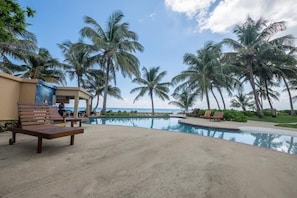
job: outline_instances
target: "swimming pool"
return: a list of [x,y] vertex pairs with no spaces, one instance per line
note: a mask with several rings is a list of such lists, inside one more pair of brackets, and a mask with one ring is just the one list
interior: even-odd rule
[[297,142],[296,137],[284,135],[264,133],[256,133],[248,132],[240,130],[230,130],[211,128],[201,127],[185,124],[180,123],[177,121],[181,118],[143,118],[136,117],[138,118],[91,118],[90,121],[91,124],[117,125],[124,126],[139,127],[157,129],[169,131],[174,132],[179,132],[199,135],[202,136],[206,136],[247,144],[259,147],[262,147],[283,152],[291,154],[297,154]]

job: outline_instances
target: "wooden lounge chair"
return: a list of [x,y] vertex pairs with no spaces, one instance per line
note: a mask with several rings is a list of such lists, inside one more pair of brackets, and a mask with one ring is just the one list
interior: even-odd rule
[[66,126],[66,122],[71,122],[71,127],[75,126],[74,125],[74,123],[79,123],[79,127],[81,127],[82,123],[82,119],[80,118],[72,118],[62,117],[56,109],[55,107],[51,106],[49,106],[49,109],[50,115],[54,123],[55,122],[62,123],[61,127],[62,125]]
[[211,110],[206,110],[204,115],[199,117],[204,118],[209,119],[211,116]]
[[75,127],[67,127],[57,126],[53,124],[53,119],[50,113],[49,106],[45,104],[18,104],[19,120],[18,127],[9,127],[8,130],[12,132],[12,137],[9,141],[10,146],[16,142],[16,133],[21,133],[38,137],[37,153],[42,153],[42,142],[43,138],[48,139],[53,139],[68,136],[70,136],[70,145],[74,145],[74,135],[79,134],[84,132],[83,128]]
[[211,120],[215,121],[215,120],[219,121],[224,119],[224,112],[215,112],[213,116],[210,116],[210,122]]

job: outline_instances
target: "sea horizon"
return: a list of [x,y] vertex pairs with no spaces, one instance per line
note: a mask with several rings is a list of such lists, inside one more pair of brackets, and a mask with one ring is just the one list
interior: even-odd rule
[[[139,108],[129,107],[125,108],[121,107],[107,107],[106,110],[109,111],[117,112],[119,111],[123,112],[124,111],[128,112],[135,111],[142,113],[148,113],[152,112],[152,109],[150,108]],[[173,108],[156,108],[154,109],[155,113],[177,113],[182,111],[181,109]],[[65,107],[65,111],[66,110],[74,111],[74,107]],[[86,107],[78,107],[78,111],[85,111]],[[100,112],[102,108],[101,107],[97,107],[99,108],[96,108],[96,112]]]

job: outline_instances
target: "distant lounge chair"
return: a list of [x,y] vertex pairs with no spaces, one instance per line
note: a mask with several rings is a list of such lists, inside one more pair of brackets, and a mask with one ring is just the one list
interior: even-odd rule
[[199,117],[204,118],[209,119],[211,116],[211,110],[206,110],[204,115]]
[[79,123],[79,127],[81,127],[82,121],[82,119],[80,118],[72,118],[62,117],[59,113],[55,107],[51,106],[49,106],[49,110],[50,116],[54,123],[55,122],[61,123],[60,126],[66,126],[66,122],[71,122],[71,127],[75,126],[74,125],[74,123],[78,122]]
[[16,142],[16,133],[21,133],[38,137],[37,153],[42,153],[42,140],[43,138],[47,139],[51,139],[68,136],[71,136],[70,141],[70,145],[74,145],[74,135],[79,134],[84,132],[84,128],[74,127],[65,127],[57,126],[53,124],[53,120],[51,116],[49,106],[45,104],[23,104],[19,103],[18,106],[19,120],[18,127],[8,127],[8,130],[12,132],[12,137],[9,141],[10,146]]
[[215,120],[219,121],[224,119],[224,112],[215,112],[213,116],[210,116],[210,122],[211,120],[215,121]]
[[197,108],[193,109],[194,110],[190,113],[186,113],[186,116],[193,117],[200,117],[200,111],[199,113],[200,109],[195,109]]

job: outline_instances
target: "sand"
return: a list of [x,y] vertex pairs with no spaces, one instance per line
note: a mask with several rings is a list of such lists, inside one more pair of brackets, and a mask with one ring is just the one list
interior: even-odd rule
[[28,197],[32,198],[49,197],[134,197],[148,198],[161,197],[191,197],[206,198],[210,197],[229,198],[292,198],[297,197],[297,156],[219,139],[188,134],[138,128],[100,125],[84,125],[85,133],[75,136],[75,145],[69,146],[69,137],[43,141],[43,153],[37,155],[36,150],[37,138],[17,133],[17,144],[8,146],[8,139],[12,135],[8,132],[0,133],[0,197]]

